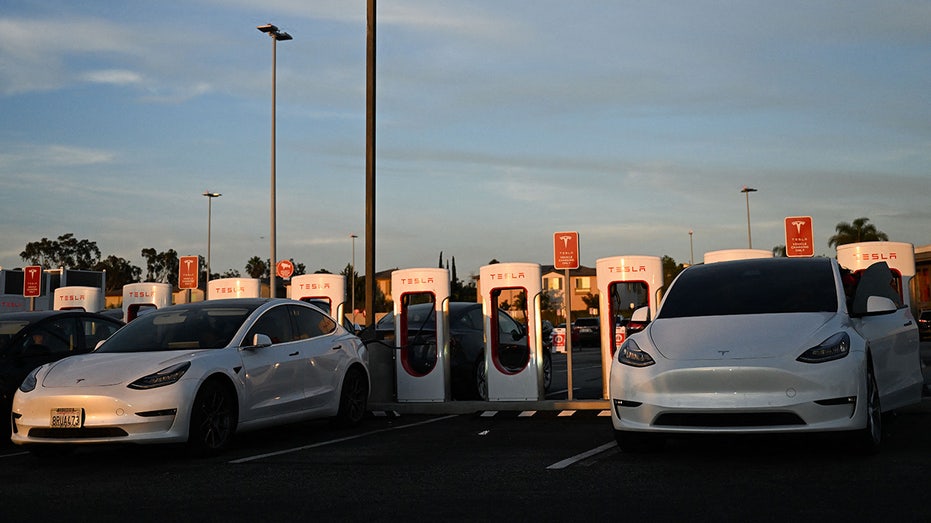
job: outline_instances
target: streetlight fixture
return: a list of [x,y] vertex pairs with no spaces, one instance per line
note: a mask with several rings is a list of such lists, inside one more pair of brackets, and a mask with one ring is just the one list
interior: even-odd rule
[[208,198],[208,230],[207,247],[206,270],[206,281],[210,281],[211,269],[211,232],[212,210],[212,200],[221,196],[223,196],[219,193],[209,191],[205,191],[202,195]]
[[269,297],[275,298],[277,285],[275,268],[277,259],[276,250],[276,146],[275,132],[276,128],[276,50],[278,41],[292,40],[292,36],[286,32],[282,32],[274,25],[270,23],[256,27],[258,30],[269,35],[273,41],[272,64],[271,131],[271,165],[270,238]]
[[689,236],[690,246],[690,265],[694,265],[693,244],[693,231],[691,228],[688,232]]
[[749,186],[744,185],[740,192],[744,193],[746,197],[747,220],[748,238],[748,248],[752,249],[752,242],[751,233],[750,218],[749,193],[753,192],[757,192],[757,189],[748,187]]
[[355,294],[355,241],[358,236],[355,234],[350,234],[352,242],[352,253],[351,276],[351,295],[352,319],[354,326],[356,322]]

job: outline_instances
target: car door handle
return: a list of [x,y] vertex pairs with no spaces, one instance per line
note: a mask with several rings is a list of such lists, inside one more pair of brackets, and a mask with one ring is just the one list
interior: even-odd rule
[[299,355],[299,351],[296,351],[290,354],[288,355],[291,356],[297,356]]
[[913,322],[910,319],[908,322],[903,325],[906,326],[904,327],[911,326]]
[[342,348],[341,345],[338,345],[331,348],[331,351],[336,351],[341,349]]

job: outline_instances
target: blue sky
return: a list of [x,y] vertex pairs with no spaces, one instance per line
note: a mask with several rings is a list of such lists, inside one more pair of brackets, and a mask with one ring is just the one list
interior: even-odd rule
[[[582,264],[594,267],[597,258],[621,255],[667,255],[689,262],[689,230],[696,262],[705,251],[747,247],[745,184],[759,190],[749,196],[753,247],[768,249],[784,243],[784,217],[805,215],[813,217],[817,254],[834,255],[826,244],[837,223],[865,217],[896,241],[931,244],[931,3],[924,1],[638,1],[380,0],[377,10],[377,269],[435,267],[441,250],[463,278],[491,260],[552,264],[552,233],[567,230],[580,232]],[[28,242],[69,232],[143,268],[142,248],[207,255],[207,190],[224,194],[212,203],[212,271],[242,270],[251,256],[268,258],[272,42],[255,27],[270,22],[295,37],[277,47],[277,254],[317,269],[339,272],[352,258],[352,234],[356,234],[356,266],[364,272],[365,176],[365,0],[304,0],[4,1],[0,19],[0,267],[23,266],[19,254]]]

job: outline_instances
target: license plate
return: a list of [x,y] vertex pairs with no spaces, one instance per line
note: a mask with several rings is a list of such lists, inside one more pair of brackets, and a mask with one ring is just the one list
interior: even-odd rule
[[50,419],[50,428],[82,428],[84,417],[83,409],[79,408],[57,408],[51,410]]
[[581,334],[582,333],[591,333],[593,332],[591,328],[586,328],[584,327],[580,329]]

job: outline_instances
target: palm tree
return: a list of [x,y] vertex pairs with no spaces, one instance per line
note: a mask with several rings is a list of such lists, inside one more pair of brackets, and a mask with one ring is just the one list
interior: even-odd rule
[[867,223],[869,219],[865,217],[856,218],[852,223],[841,222],[836,225],[836,234],[829,239],[828,246],[835,247],[846,244],[869,241],[888,241],[888,235],[878,230],[875,225]]
[[268,274],[268,264],[258,256],[254,256],[248,260],[245,268],[247,273],[253,278],[260,278]]

